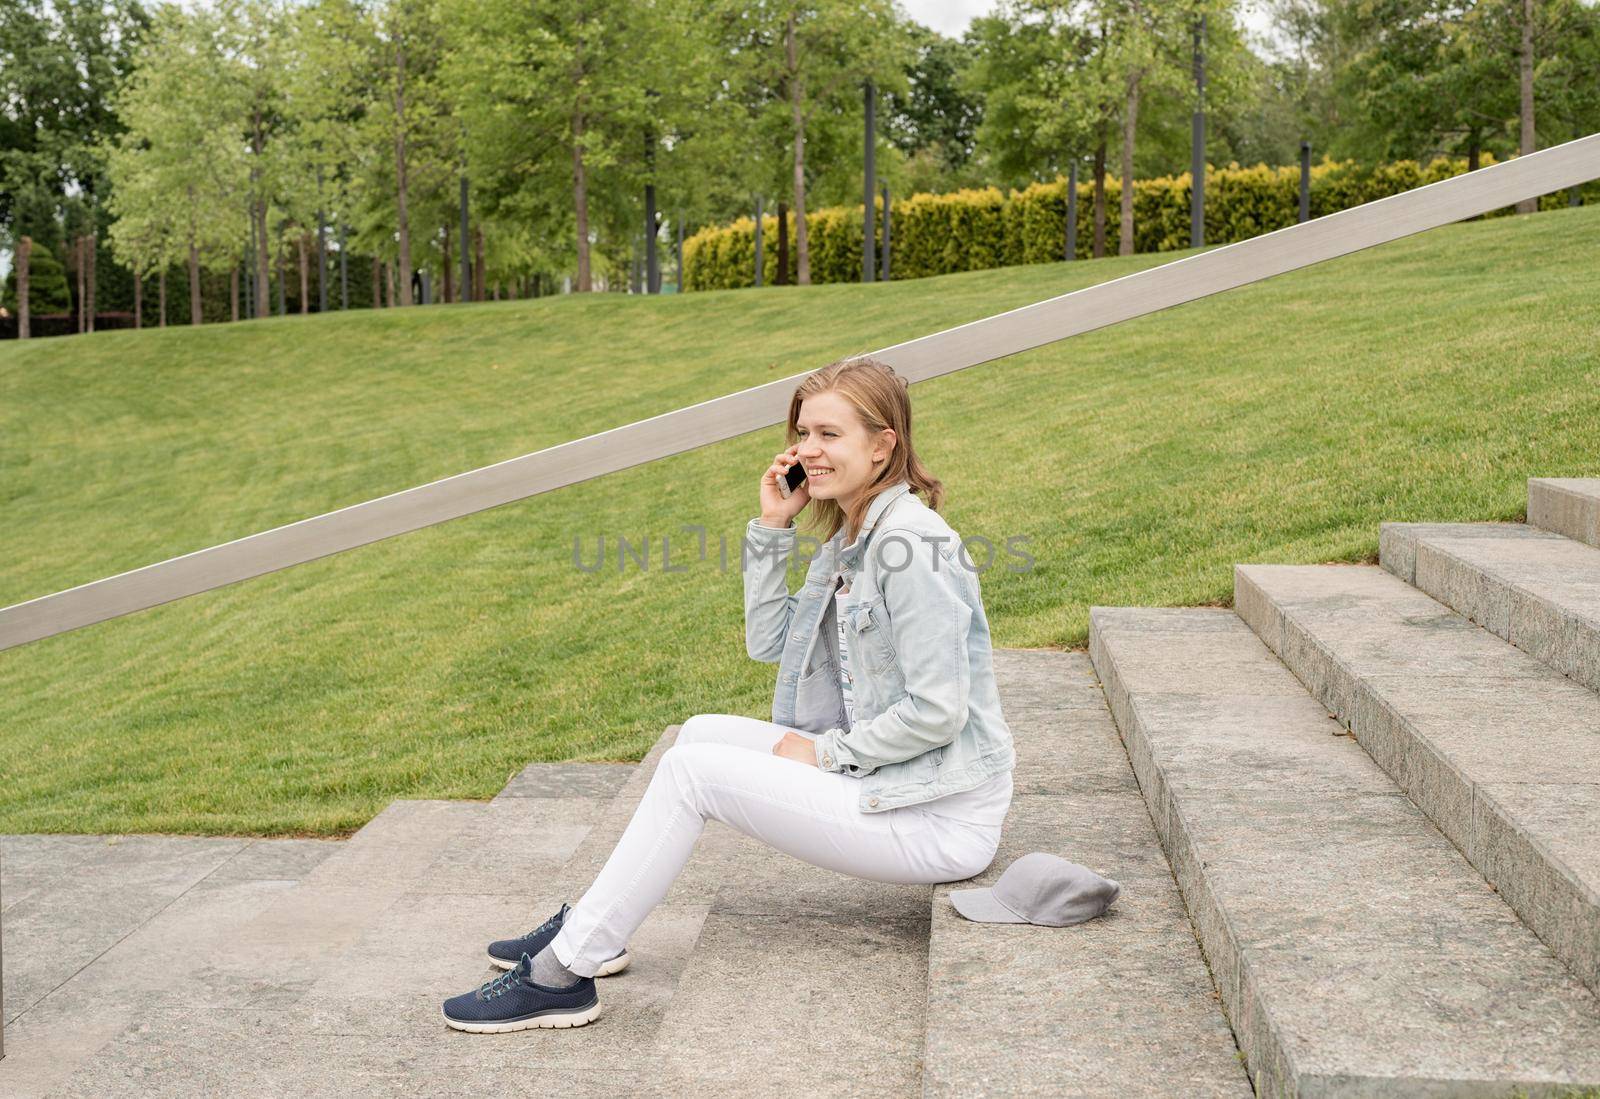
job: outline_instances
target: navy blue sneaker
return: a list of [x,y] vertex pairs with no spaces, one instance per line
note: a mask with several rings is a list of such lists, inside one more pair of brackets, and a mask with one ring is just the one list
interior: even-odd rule
[[[536,956],[558,933],[571,907],[564,902],[559,912],[533,931],[519,938],[492,942],[487,949],[490,962],[504,970],[510,970],[517,966],[523,955]],[[598,977],[607,976],[621,971],[627,967],[631,960],[625,946],[618,954],[601,964],[593,976]]]
[[532,957],[523,955],[516,967],[485,983],[476,990],[444,1001],[442,1011],[445,1022],[452,1028],[475,1033],[495,1033],[537,1028],[568,1028],[588,1024],[601,1014],[594,978],[582,977],[571,987],[559,989],[539,985],[532,980]]

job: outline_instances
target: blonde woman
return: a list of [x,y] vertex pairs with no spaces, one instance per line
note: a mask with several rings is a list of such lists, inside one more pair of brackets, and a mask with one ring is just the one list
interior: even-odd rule
[[[689,859],[707,820],[718,820],[797,858],[844,874],[881,882],[927,884],[972,878],[992,862],[1012,795],[1013,740],[1002,715],[977,572],[956,534],[938,513],[944,489],[915,456],[907,382],[879,361],[861,358],[836,362],[806,377],[790,401],[786,447],[759,477],[760,516],[748,524],[742,561],[747,650],[754,659],[779,665],[771,722],[724,713],[693,715],[664,754],[624,834],[588,891],[524,937],[491,943],[487,953],[506,973],[443,1004],[447,1025],[476,1033],[584,1025],[600,1015],[595,979],[627,967],[627,941],[667,892]],[[792,520],[809,507],[811,528],[825,541],[798,594],[787,593],[786,572],[798,536]],[[798,464],[806,477],[788,496],[778,484]]]

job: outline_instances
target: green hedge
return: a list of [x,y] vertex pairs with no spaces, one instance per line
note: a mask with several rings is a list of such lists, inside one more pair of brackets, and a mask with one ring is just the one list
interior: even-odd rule
[[[1006,194],[993,187],[939,195],[919,194],[892,202],[891,275],[895,280],[1020,264],[1054,262],[1065,255],[1066,181],[1060,178]],[[1206,171],[1206,243],[1232,243],[1296,223],[1299,209],[1299,167],[1233,166]],[[1440,157],[1425,166],[1411,160],[1366,169],[1352,161],[1327,161],[1311,168],[1310,207],[1313,218],[1359,205],[1466,172],[1466,160]],[[685,284],[688,290],[743,288],[754,284],[754,218],[744,217],[727,226],[705,228],[684,241]],[[1134,245],[1136,252],[1171,251],[1190,247],[1190,172],[1135,182]],[[863,226],[862,207],[832,207],[808,213],[812,283],[856,281],[860,279]],[[1090,258],[1093,242],[1093,183],[1079,182],[1077,257]],[[1106,251],[1117,254],[1121,181],[1109,175],[1106,181]],[[763,217],[766,282],[776,281],[777,218]],[[789,214],[789,283],[795,282],[794,216]],[[1569,202],[1565,191],[1542,197],[1540,209],[1555,209]],[[1584,202],[1600,201],[1600,184],[1584,187]],[[1503,216],[1514,211],[1508,206],[1488,216]],[[881,234],[881,200],[875,204]],[[1492,155],[1484,154],[1483,165],[1495,163]]]

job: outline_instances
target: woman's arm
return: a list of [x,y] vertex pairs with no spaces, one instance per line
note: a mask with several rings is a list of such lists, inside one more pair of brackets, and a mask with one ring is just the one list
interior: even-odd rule
[[947,559],[934,543],[908,532],[895,532],[907,541],[913,554],[905,569],[884,572],[879,583],[889,618],[888,625],[907,693],[882,713],[847,730],[828,730],[815,741],[820,769],[861,776],[887,764],[903,761],[952,742],[967,723],[970,672],[966,640],[973,612],[961,595],[967,580],[958,561]]
[[793,526],[776,529],[757,519],[748,523],[741,561],[744,589],[746,642],[749,657],[763,662],[776,663],[781,659],[785,639],[799,597],[787,593],[787,570],[796,544],[796,532]]

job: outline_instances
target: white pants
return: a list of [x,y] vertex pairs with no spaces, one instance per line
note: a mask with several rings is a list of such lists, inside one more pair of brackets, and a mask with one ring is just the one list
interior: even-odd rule
[[1001,830],[945,819],[913,805],[867,814],[858,809],[861,779],[771,754],[789,728],[737,715],[701,714],[684,721],[675,744],[663,756],[628,826],[598,877],[568,914],[551,948],[561,963],[579,975],[592,976],[601,963],[617,954],[667,892],[689,859],[707,820],[715,819],[805,862],[857,877],[889,883],[925,884],[965,880],[981,872],[993,861]]

